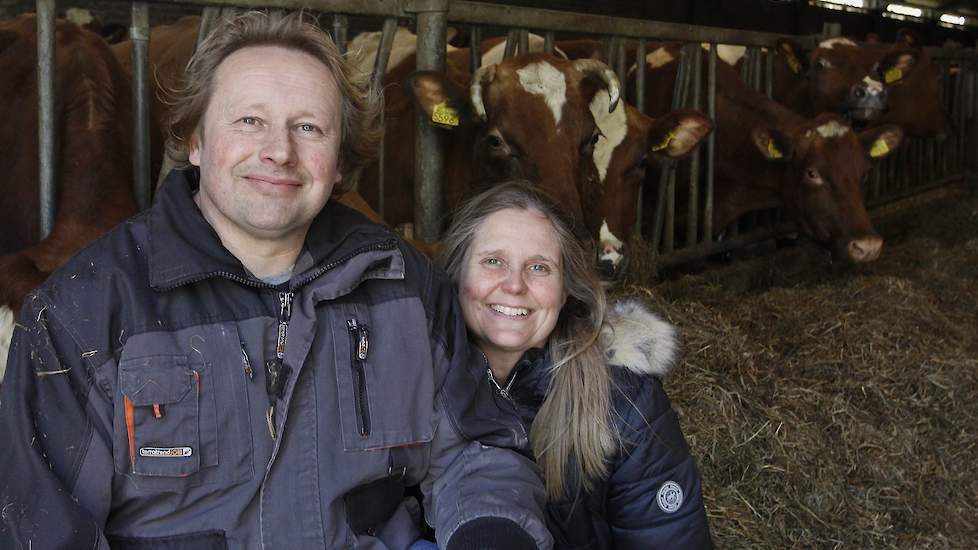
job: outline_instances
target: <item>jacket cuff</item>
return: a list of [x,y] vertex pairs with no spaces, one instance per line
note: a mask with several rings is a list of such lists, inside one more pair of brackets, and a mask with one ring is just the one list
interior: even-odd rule
[[514,550],[538,550],[538,546],[532,537],[520,526],[512,520],[498,517],[483,517],[468,522],[459,527],[452,536],[445,550],[468,550],[476,548],[483,550],[499,549]]

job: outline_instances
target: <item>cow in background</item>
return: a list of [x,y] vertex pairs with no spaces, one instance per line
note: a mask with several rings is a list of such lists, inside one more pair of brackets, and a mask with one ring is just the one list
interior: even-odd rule
[[[717,155],[713,226],[720,230],[748,211],[781,206],[803,235],[830,249],[835,257],[857,263],[873,261],[880,253],[883,242],[871,224],[863,200],[861,185],[869,173],[871,162],[889,155],[902,141],[903,131],[896,125],[883,125],[857,133],[840,114],[826,113],[804,118],[746,86],[732,67],[720,62],[717,66]],[[647,72],[646,104],[653,108],[670,104],[678,65],[679,47],[675,44],[652,45],[644,66]]]
[[[637,195],[648,155],[679,157],[686,154],[704,138],[713,126],[703,114],[690,111],[656,121],[617,99],[618,80],[606,66],[592,59],[567,61],[558,45],[554,55],[533,52],[502,60],[505,41],[489,38],[482,43],[483,67],[470,77],[468,49],[448,49],[445,75],[426,73],[411,76],[407,91],[398,85],[413,72],[414,58],[401,51],[386,77],[387,125],[387,146],[385,194],[386,217],[396,224],[413,219],[414,132],[415,108],[446,131],[446,206],[453,209],[468,193],[506,179],[526,177],[557,197],[583,226],[582,238],[597,241],[598,265],[608,279],[620,274],[624,265],[624,243],[635,222]],[[360,190],[375,204],[379,197],[370,172]],[[661,144],[669,134],[679,137],[657,151],[650,151],[650,144]],[[542,49],[543,39],[530,35],[530,51]],[[441,115],[451,112],[451,123],[446,124]],[[587,45],[593,52],[595,41]],[[548,72],[551,80],[540,77]]]
[[791,41],[780,40],[776,49],[774,98],[799,114],[810,117],[820,112],[835,112],[848,115],[856,121],[871,124],[899,124],[911,136],[945,138],[952,132],[951,122],[941,105],[938,93],[938,67],[919,46],[920,40],[910,31],[900,31],[896,43],[889,46],[871,45],[861,46],[848,38],[840,37],[823,41],[808,53]]
[[5,229],[0,235],[0,332],[0,376],[5,362],[14,318],[26,295],[81,248],[136,212],[136,203],[132,187],[132,84],[100,36],[61,19],[56,22],[56,98],[55,115],[58,127],[56,194],[57,208],[51,234],[39,242],[38,169],[38,123],[36,19],[32,13],[0,23],[0,99],[0,117],[4,122],[0,127],[0,197],[0,219],[4,219]]

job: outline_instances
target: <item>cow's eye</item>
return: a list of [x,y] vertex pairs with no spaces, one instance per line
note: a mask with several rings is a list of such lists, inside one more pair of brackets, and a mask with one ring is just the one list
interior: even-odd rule
[[494,148],[503,148],[504,143],[501,137],[497,135],[493,134],[489,134],[487,137],[487,143],[489,147]]
[[825,58],[819,58],[817,61],[817,66],[820,68],[831,68],[832,66],[831,62]]
[[810,185],[815,186],[820,186],[824,184],[824,181],[817,169],[813,168],[808,168],[805,173],[805,182]]

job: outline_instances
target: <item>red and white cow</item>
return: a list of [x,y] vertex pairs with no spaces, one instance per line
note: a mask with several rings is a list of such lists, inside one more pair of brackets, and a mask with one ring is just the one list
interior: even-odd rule
[[[782,207],[804,235],[830,249],[835,256],[854,262],[867,262],[878,258],[883,241],[873,228],[864,205],[861,186],[871,167],[871,161],[885,157],[897,147],[903,138],[903,131],[893,124],[856,132],[841,115],[826,113],[804,118],[744,85],[737,72],[723,62],[717,66],[717,156],[713,226],[720,230],[745,212],[763,208]],[[647,105],[654,106],[670,104],[679,56],[678,46],[673,43],[653,46],[646,65]]]
[[[414,58],[401,54],[401,62],[387,74],[387,142],[399,145],[387,154],[385,173],[393,179],[385,184],[386,217],[397,224],[413,217],[413,160],[414,113],[411,107],[420,107],[429,121],[450,110],[455,125],[441,124],[447,131],[446,190],[447,206],[452,209],[469,191],[514,177],[530,178],[558,198],[582,222],[590,238],[597,241],[598,264],[609,278],[621,272],[624,242],[634,226],[638,190],[648,155],[679,157],[691,151],[713,127],[707,118],[698,112],[684,112],[655,121],[615,98],[619,83],[608,67],[590,58],[567,62],[559,45],[554,54],[522,54],[503,61],[504,40],[492,39],[483,42],[483,66],[473,78],[468,75],[469,50],[449,50],[446,75],[421,74],[409,79],[415,102],[411,102],[397,85],[413,71]],[[360,189],[370,201],[378,200],[372,173],[368,173]],[[530,36],[530,50],[542,49],[544,39]],[[665,143],[667,134],[674,136],[666,147],[650,152],[651,144]],[[597,42],[589,42],[584,50],[588,57],[598,50]]]
[[938,94],[938,68],[921,48],[913,46],[920,41],[910,31],[901,31],[896,43],[886,47],[879,45],[862,46],[850,39],[842,37],[825,40],[808,53],[790,41],[780,41],[777,48],[778,60],[775,65],[774,98],[799,114],[810,116],[822,112],[837,112],[871,124],[899,124],[910,135],[921,137],[947,137],[952,130],[951,122],[941,105]]
[[0,118],[5,121],[0,127],[0,196],[0,219],[4,220],[6,230],[0,234],[0,334],[0,377],[5,363],[14,317],[26,295],[68,258],[103,233],[136,212],[136,203],[132,189],[132,131],[131,82],[100,36],[60,19],[56,24],[56,112],[59,135],[56,187],[57,209],[51,235],[39,242],[38,186],[36,20],[32,14],[0,23],[0,96]]

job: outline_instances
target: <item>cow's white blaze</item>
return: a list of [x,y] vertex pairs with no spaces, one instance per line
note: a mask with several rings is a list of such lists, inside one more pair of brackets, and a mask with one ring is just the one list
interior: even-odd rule
[[561,121],[563,107],[566,102],[566,81],[564,74],[547,62],[539,61],[517,70],[518,77],[522,86],[528,93],[542,96],[553,114],[555,125],[559,127]]
[[843,37],[837,37],[835,38],[828,39],[819,43],[819,47],[827,49],[831,49],[837,45],[853,46],[854,47],[858,45],[850,39]]
[[[746,53],[746,46],[738,45],[718,44],[717,49],[717,57],[730,66],[734,66]],[[702,50],[709,51],[710,43],[701,43]]]
[[598,171],[600,180],[603,185],[615,149],[621,144],[625,137],[627,130],[627,123],[625,109],[620,102],[610,114],[607,109],[611,98],[606,90],[599,90],[594,96],[589,107],[601,135],[593,148],[593,160]]
[[850,131],[849,127],[834,120],[833,121],[829,121],[815,128],[815,132],[824,138],[831,138],[843,136]]
[[621,262],[623,255],[621,252],[623,248],[623,242],[611,232],[608,226],[607,220],[604,220],[599,234],[600,250],[598,261],[602,261],[607,260],[611,261],[612,265],[616,266]]
[[13,311],[9,308],[5,306],[0,306],[0,381],[3,381],[11,339],[15,324],[15,317]]
[[863,83],[866,84],[867,88],[871,90],[877,91],[881,91],[883,88],[883,84],[880,82],[874,79],[869,76],[865,76],[863,79]]
[[649,69],[653,69],[661,67],[676,59],[673,55],[663,47],[661,47],[646,55],[646,63]]

